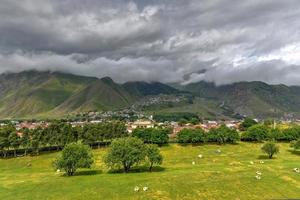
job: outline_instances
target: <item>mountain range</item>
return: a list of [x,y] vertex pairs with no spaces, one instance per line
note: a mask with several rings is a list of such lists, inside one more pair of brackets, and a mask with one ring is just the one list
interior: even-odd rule
[[25,71],[18,73],[5,73],[0,76],[0,118],[26,118],[59,117],[63,116],[67,114],[92,111],[102,111],[117,110],[130,107],[142,99],[149,96],[153,97],[161,95],[170,96],[193,96],[192,101],[179,104],[175,106],[153,110],[153,112],[194,112],[204,117],[214,117],[233,118],[240,117],[245,115],[259,118],[276,117],[276,118],[286,116],[291,117],[300,115],[300,87],[296,86],[276,85],[271,85],[261,82],[243,82],[220,86],[217,86],[212,83],[203,82],[193,83],[186,85],[175,84],[169,85],[157,82],[129,82],[122,84],[118,84],[108,77],[100,78],[88,77],[56,72]]

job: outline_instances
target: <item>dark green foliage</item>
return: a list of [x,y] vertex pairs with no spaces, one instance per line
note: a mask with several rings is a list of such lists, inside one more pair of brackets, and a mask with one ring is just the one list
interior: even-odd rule
[[176,121],[178,122],[183,119],[184,120],[186,120],[188,122],[193,119],[198,119],[198,115],[194,113],[184,112],[178,112],[174,113],[168,113],[154,114],[153,118],[154,120],[159,122],[172,121]]
[[245,118],[243,122],[241,123],[239,128],[241,131],[245,131],[252,126],[257,124],[258,123],[254,120],[250,118]]
[[285,128],[282,132],[286,141],[291,141],[296,140],[300,138],[300,126],[293,126],[293,127],[286,129]]
[[108,167],[113,168],[111,169],[123,167],[124,172],[128,172],[131,168],[133,166],[138,164],[144,160],[145,158],[146,153],[146,149],[145,145],[143,141],[135,137],[129,137],[125,138],[121,138],[113,140],[111,144],[107,154],[105,157],[104,161]]
[[71,143],[65,146],[60,157],[59,157],[54,161],[54,165],[55,169],[64,170],[68,176],[70,176],[74,175],[74,174],[78,168],[90,168],[93,162],[93,155],[92,155],[90,147],[79,142],[75,143]]
[[278,146],[273,142],[267,142],[262,146],[261,150],[268,155],[269,159],[273,159],[272,158],[274,154],[278,154],[279,152],[279,146]]
[[149,128],[145,129],[136,129],[132,132],[132,136],[137,137],[141,139],[146,143],[151,143],[160,145],[165,144],[167,144],[169,139],[168,134],[168,130],[164,129],[154,128]]
[[[38,155],[40,150],[45,147],[51,149],[55,148],[58,150],[63,148],[67,144],[76,142],[82,140],[86,144],[93,146],[108,142],[115,138],[126,137],[128,136],[127,129],[124,123],[118,121],[108,122],[104,122],[96,124],[87,124],[82,127],[72,127],[69,123],[54,121],[46,128],[39,127],[35,129],[30,130],[26,128],[19,130],[19,135],[13,125],[9,125],[0,127],[0,151],[5,158],[8,151],[13,150],[14,156],[16,156],[17,150],[23,152],[25,156],[29,152]],[[156,140],[154,141],[159,141],[160,137],[156,135],[152,137]],[[161,132],[166,133],[166,130]]]
[[184,129],[180,131],[177,135],[177,141],[180,143],[202,143],[206,142],[206,135],[202,129],[198,128],[194,129]]
[[216,142],[220,144],[229,143],[236,143],[240,138],[238,133],[236,130],[226,127],[228,126],[222,125],[219,128],[211,129],[208,134],[207,137],[209,142]]
[[163,161],[163,157],[160,153],[158,146],[153,144],[150,144],[146,146],[146,154],[147,162],[148,160],[150,167],[149,165],[149,170],[151,173],[153,166],[154,165],[161,165]]
[[246,130],[248,131],[243,132],[241,139],[244,141],[250,141],[261,142],[265,140],[269,139],[269,132],[268,128],[265,125],[259,124],[252,126],[251,127]]

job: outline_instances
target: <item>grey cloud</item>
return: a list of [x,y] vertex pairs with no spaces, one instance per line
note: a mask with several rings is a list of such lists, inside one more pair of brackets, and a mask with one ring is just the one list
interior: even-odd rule
[[[289,62],[288,55],[277,55],[286,47],[300,44],[300,2],[296,0],[253,0],[249,1],[231,0],[192,0],[188,1],[176,0],[90,0],[86,1],[78,0],[43,0],[39,1],[31,0],[18,1],[14,0],[2,0],[0,6],[0,72],[11,71],[20,71],[30,69],[61,71],[90,76],[110,76],[119,82],[134,80],[140,80],[170,82],[176,81],[185,84],[201,80],[212,81],[218,84],[226,84],[238,81],[260,80],[271,83],[300,84],[299,74],[300,58]],[[296,49],[288,54],[300,55],[300,50]],[[272,58],[267,60],[261,58]]]

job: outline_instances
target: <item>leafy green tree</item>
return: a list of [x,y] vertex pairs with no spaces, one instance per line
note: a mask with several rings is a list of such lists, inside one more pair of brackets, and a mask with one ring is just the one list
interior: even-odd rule
[[206,136],[203,130],[199,128],[195,128],[197,129],[184,129],[180,131],[177,135],[177,141],[180,143],[202,143],[206,141]]
[[9,136],[12,131],[14,131],[14,128],[7,126],[3,127],[1,127],[0,132],[0,150],[2,151],[4,159],[6,156],[7,158],[7,151],[9,150],[10,144],[9,140]]
[[183,126],[189,122],[185,119],[183,118],[179,120],[178,124],[181,126]]
[[24,154],[26,157],[29,147],[30,149],[30,130],[28,128],[24,128],[23,130],[22,128],[22,135],[20,143],[21,141],[21,145],[24,150]]
[[191,124],[195,125],[199,124],[199,119],[197,118],[192,118],[190,121]]
[[14,156],[15,157],[17,156],[16,151],[17,153],[17,150],[19,147],[21,143],[21,140],[16,131],[12,132],[11,132],[8,138],[10,146],[11,147],[13,148]]
[[286,140],[284,133],[278,128],[273,128],[271,129],[270,130],[269,135],[269,139],[271,140],[282,141]]
[[160,145],[165,144],[167,144],[169,139],[168,132],[169,134],[169,130],[158,128],[150,128],[142,129],[138,128],[140,129],[135,129],[132,134],[132,136],[137,137],[141,139],[146,143],[151,143]]
[[224,124],[217,128],[215,128],[210,130],[207,136],[208,137],[208,141],[212,142],[216,142],[220,144],[229,143],[236,143],[240,138],[238,133],[236,130],[229,128],[225,125]]
[[39,155],[39,151],[42,144],[43,136],[43,130],[42,128],[38,128],[33,130],[29,133],[31,133],[30,138],[31,136],[31,140],[30,145],[32,149],[35,153],[37,155]]
[[297,126],[293,126],[289,128],[283,130],[283,134],[286,141],[291,141],[296,140],[300,138],[300,126],[296,125]]
[[146,156],[149,163],[150,163],[149,170],[151,173],[154,164],[159,165],[161,165],[163,161],[163,157],[160,153],[158,146],[153,144],[150,144],[146,146]]
[[71,143],[66,145],[63,149],[61,155],[53,162],[55,169],[64,170],[68,176],[73,176],[77,169],[82,168],[90,168],[93,163],[93,156],[90,147],[81,143],[82,142],[79,142],[75,143]]
[[249,118],[245,118],[243,122],[241,123],[239,128],[241,131],[245,131],[252,126],[257,124],[257,122],[253,119]]
[[269,138],[269,131],[267,127],[261,124],[256,124],[258,125],[251,126],[251,127],[247,129],[247,131],[242,134],[242,140],[249,141],[255,141],[260,142],[265,140]]
[[273,142],[267,142],[262,146],[261,150],[268,155],[269,159],[273,159],[272,158],[274,154],[278,154],[279,152],[279,146],[278,146]]
[[144,142],[142,140],[135,137],[130,137],[126,138],[121,138],[113,140],[111,144],[107,154],[104,160],[104,161],[108,167],[112,168],[119,167],[123,167],[123,169],[125,173],[129,172],[129,171],[133,165],[135,165],[139,163],[145,159],[145,150],[146,150]]

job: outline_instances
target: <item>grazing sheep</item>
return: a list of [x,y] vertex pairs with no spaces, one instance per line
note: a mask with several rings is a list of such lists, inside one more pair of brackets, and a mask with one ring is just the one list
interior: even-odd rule
[[263,174],[259,171],[257,171],[256,174],[260,176]]
[[135,186],[134,191],[137,192],[139,191],[139,187],[137,186]]
[[204,155],[200,154],[199,153],[198,158],[202,159],[200,158],[203,158],[203,156]]
[[255,163],[252,161],[250,161],[250,164],[253,165]]
[[264,161],[260,161],[260,164],[264,164]]
[[294,168],[293,171],[297,173],[300,173],[300,169],[298,168]]
[[147,191],[148,189],[148,187],[143,187],[143,191]]
[[192,165],[195,165],[195,162],[193,160]]
[[217,148],[216,153],[220,153],[219,154],[222,152],[220,151],[222,150],[218,149]]
[[254,177],[258,180],[262,179],[261,178],[261,176],[257,175]]

